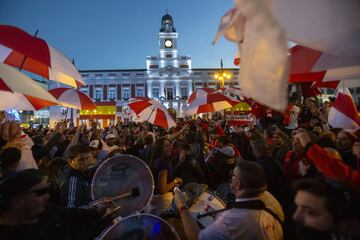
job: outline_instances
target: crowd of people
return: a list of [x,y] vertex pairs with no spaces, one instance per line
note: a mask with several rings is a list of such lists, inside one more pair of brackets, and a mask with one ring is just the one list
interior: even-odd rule
[[[149,166],[154,179],[154,190],[152,199],[144,211],[159,217],[175,203],[184,235],[188,239],[360,239],[360,143],[359,131],[331,128],[327,122],[329,103],[319,106],[316,98],[306,98],[303,102],[299,100],[292,101],[284,115],[264,110],[255,123],[244,126],[229,126],[221,112],[196,118],[190,116],[177,119],[177,126],[168,130],[146,123],[120,123],[101,129],[94,120],[89,128],[84,125],[69,129],[67,121],[60,121],[54,129],[36,128],[21,129],[19,122],[0,120],[0,239],[95,239],[112,221],[106,213],[111,203],[105,196],[99,204],[92,206],[91,181],[98,166],[111,157],[124,154],[136,156]],[[226,207],[215,214],[213,223],[201,227],[189,209],[188,197],[181,189],[191,183],[204,185],[225,203]]]

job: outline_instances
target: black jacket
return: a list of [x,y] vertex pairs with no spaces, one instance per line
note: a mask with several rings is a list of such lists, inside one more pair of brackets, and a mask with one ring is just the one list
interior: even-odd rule
[[87,205],[92,200],[91,195],[91,184],[90,179],[83,176],[80,172],[70,168],[68,168],[61,173],[58,178],[58,182],[60,193],[60,205],[65,207],[72,208],[83,207]]

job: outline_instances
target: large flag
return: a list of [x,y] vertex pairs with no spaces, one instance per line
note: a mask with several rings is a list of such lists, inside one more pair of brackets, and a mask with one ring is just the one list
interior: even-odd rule
[[335,104],[330,108],[328,118],[329,125],[336,128],[339,128],[355,130],[359,129],[360,125],[360,118],[358,113],[353,99],[349,89],[345,88],[346,89],[339,89],[338,94],[335,101]]
[[282,29],[267,7],[263,5],[262,0],[238,0],[237,3],[239,12],[243,15],[246,20],[245,25],[244,39],[242,43],[238,42],[240,52],[242,56],[241,67],[239,73],[239,80],[240,86],[246,96],[250,97],[260,103],[278,111],[284,111],[287,106],[287,91],[288,69],[288,55],[286,38]]
[[[232,10],[231,15],[228,11],[228,18],[223,18],[216,40],[223,34],[230,40],[237,42],[239,45],[248,45],[241,47],[242,62],[242,66],[240,70],[240,83],[250,83],[254,81],[256,87],[261,87],[258,81],[266,82],[270,82],[274,81],[274,74],[267,77],[263,74],[264,78],[260,80],[253,75],[260,76],[259,69],[264,69],[263,73],[272,68],[274,72],[278,72],[278,79],[272,87],[261,89],[250,89],[246,86],[249,96],[263,103],[261,95],[266,95],[264,91],[278,93],[281,80],[282,74],[286,68],[286,61],[283,60],[283,55],[282,51],[276,51],[277,46],[282,40],[276,38],[276,30],[273,34],[273,40],[279,42],[275,45],[274,53],[277,52],[273,59],[265,57],[263,61],[246,61],[247,62],[255,65],[257,69],[251,68],[247,70],[248,64],[245,68],[245,59],[249,56],[256,60],[263,55],[259,48],[265,49],[270,40],[260,36],[249,38],[248,33],[257,31],[262,34],[265,27],[270,27],[277,23],[284,29],[288,39],[296,43],[309,48],[317,50],[327,55],[327,62],[323,62],[323,67],[319,66],[312,70],[314,72],[305,72],[309,75],[295,76],[299,78],[316,78],[330,81],[346,79],[350,79],[359,72],[360,44],[360,1],[356,0],[339,1],[337,0],[304,0],[300,1],[296,0],[258,0],[254,1],[236,0],[236,10]],[[251,47],[252,49],[251,53],[258,53],[257,58],[243,52],[252,44],[254,45],[258,44],[259,49]],[[249,5],[256,6],[259,12],[249,11]],[[254,20],[254,16],[261,16],[266,18]],[[235,38],[231,39],[232,33],[236,33]],[[268,106],[273,102],[264,104]],[[267,21],[264,25],[260,23]],[[238,28],[238,32],[233,30]],[[239,42],[244,42],[244,44],[239,44]],[[256,43],[252,43],[255,39]]]
[[[306,47],[339,57],[360,57],[360,0],[348,0],[344,1],[334,0],[271,0],[271,4],[269,4],[273,14],[284,29],[289,40]],[[265,1],[270,3],[270,0]]]

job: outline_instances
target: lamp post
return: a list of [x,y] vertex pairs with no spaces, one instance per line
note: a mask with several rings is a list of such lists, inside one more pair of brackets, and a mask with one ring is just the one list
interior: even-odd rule
[[230,80],[232,76],[231,72],[229,72],[223,69],[223,62],[221,58],[221,64],[220,62],[221,68],[222,69],[218,72],[215,72],[214,77],[215,80],[217,80],[221,81],[221,88],[224,88],[225,82],[225,80]]
[[[230,80],[232,76],[232,73],[223,69],[223,61],[222,58],[220,62],[221,70],[217,72],[215,72],[214,77],[215,81],[216,80],[222,81],[219,83],[221,83],[220,88],[224,88],[225,84],[225,80]],[[224,116],[225,118],[226,116],[225,108],[223,112]]]

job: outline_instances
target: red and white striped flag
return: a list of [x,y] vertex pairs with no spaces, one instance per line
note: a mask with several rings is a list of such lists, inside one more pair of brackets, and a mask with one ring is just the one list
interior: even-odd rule
[[339,89],[334,105],[330,108],[328,118],[329,125],[336,128],[341,128],[346,129],[355,130],[359,129],[360,125],[360,118],[358,113],[353,99],[349,89],[345,88],[346,89]]
[[[356,57],[336,56],[324,53],[320,51],[298,45],[291,48],[291,52],[290,69],[291,73],[289,81],[293,83],[300,82],[316,82],[316,87],[325,87],[336,88],[341,80],[347,80],[346,82],[352,82],[348,80],[360,78],[360,57]],[[360,80],[357,84],[360,85]],[[353,83],[351,87],[353,87]]]

